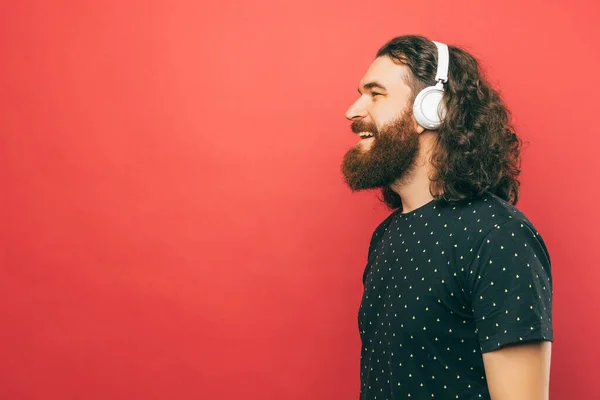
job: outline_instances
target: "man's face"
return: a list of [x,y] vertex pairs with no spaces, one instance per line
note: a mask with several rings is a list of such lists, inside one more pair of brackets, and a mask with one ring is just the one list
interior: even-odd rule
[[346,117],[353,121],[351,127],[353,132],[359,134],[359,141],[344,157],[342,169],[346,182],[352,190],[372,189],[387,186],[406,176],[414,165],[419,148],[419,135],[424,129],[418,126],[413,118],[411,101],[412,93],[405,80],[409,73],[408,67],[396,64],[388,57],[379,57],[374,61],[361,81],[359,87],[360,98],[346,111]]

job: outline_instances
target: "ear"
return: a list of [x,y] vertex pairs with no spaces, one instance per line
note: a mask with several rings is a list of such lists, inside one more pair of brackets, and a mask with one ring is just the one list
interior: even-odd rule
[[416,122],[416,120],[413,115],[412,119],[415,131],[420,135],[421,134],[425,131],[425,128],[420,125]]

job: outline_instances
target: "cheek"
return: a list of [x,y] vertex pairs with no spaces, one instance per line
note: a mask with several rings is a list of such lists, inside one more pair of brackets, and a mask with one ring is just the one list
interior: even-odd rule
[[373,111],[372,116],[373,121],[376,125],[379,131],[384,126],[397,120],[401,113],[402,108],[395,104],[392,103],[383,105],[378,109]]

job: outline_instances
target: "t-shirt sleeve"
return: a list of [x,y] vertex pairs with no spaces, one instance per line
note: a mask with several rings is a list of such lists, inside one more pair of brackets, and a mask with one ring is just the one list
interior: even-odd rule
[[472,304],[472,309],[482,353],[492,351],[509,344],[532,341],[553,341],[552,312],[552,282],[550,257],[541,236],[530,223],[524,220],[513,219],[505,223],[496,225],[484,238],[469,269],[467,278]]

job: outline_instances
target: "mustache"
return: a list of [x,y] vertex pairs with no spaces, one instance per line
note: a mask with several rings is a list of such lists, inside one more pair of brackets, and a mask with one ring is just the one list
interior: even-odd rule
[[352,132],[355,133],[366,132],[370,132],[374,134],[377,134],[378,132],[377,128],[373,123],[369,123],[361,120],[357,120],[352,122],[351,127]]

